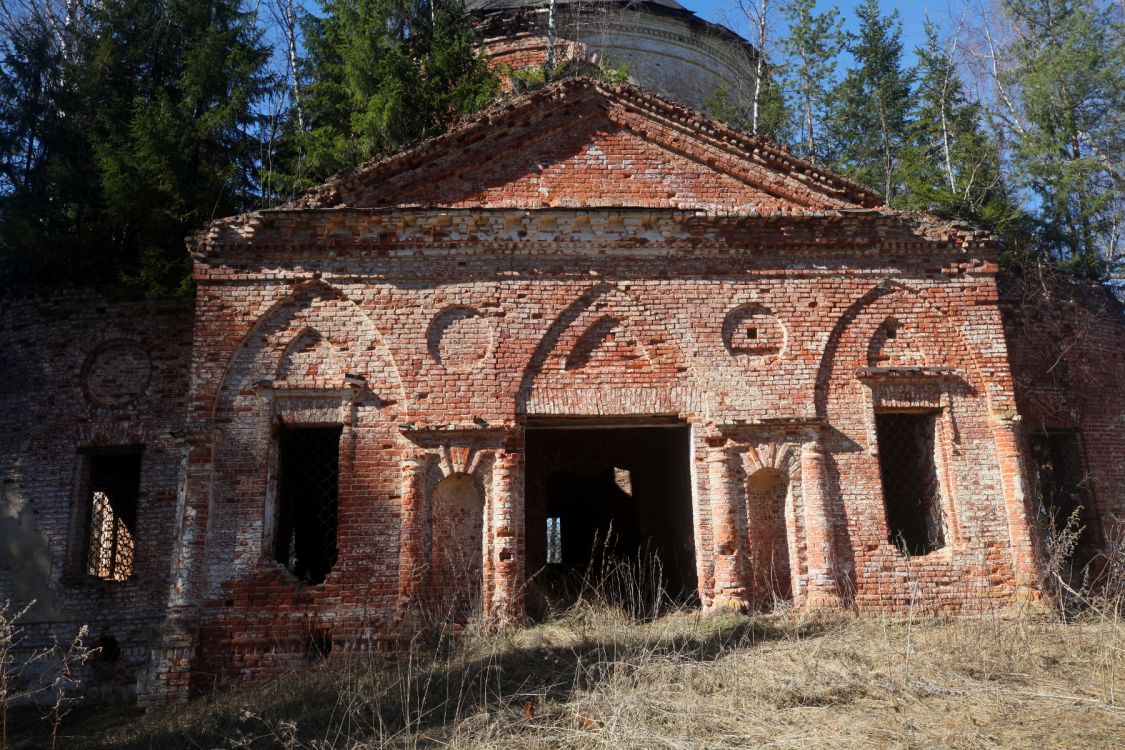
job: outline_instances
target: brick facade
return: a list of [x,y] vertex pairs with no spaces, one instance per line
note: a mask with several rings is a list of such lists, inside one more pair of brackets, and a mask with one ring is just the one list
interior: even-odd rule
[[[5,413],[5,506],[31,505],[49,570],[42,584],[60,597],[54,621],[90,613],[152,649],[140,686],[146,704],[181,699],[192,690],[271,677],[330,650],[387,648],[417,629],[479,607],[489,618],[516,619],[534,608],[539,571],[548,559],[547,518],[562,517],[564,557],[575,547],[566,526],[617,507],[635,509],[628,533],[655,540],[666,566],[706,607],[853,606],[865,611],[1002,607],[1036,596],[1039,570],[1027,424],[1048,417],[1043,405],[1069,403],[1058,425],[1081,430],[1102,529],[1122,512],[1123,330],[1119,312],[1090,319],[1071,357],[1097,351],[1105,370],[1051,389],[1044,384],[1031,325],[1000,299],[992,238],[968,226],[890,211],[862,187],[637,89],[579,79],[504,103],[439,138],[330,182],[294,205],[218,221],[192,239],[196,286],[193,320],[177,306],[136,309],[67,298],[53,307],[7,304],[0,331],[24,356],[5,362]],[[104,444],[144,444],[137,568],[126,582],[67,580],[68,509],[85,502],[69,467],[80,448]],[[322,583],[304,583],[288,569],[277,531],[285,501],[279,437],[292,428],[339,429],[335,561]],[[916,416],[931,438],[926,452],[941,543],[923,554],[907,554],[892,539],[883,478],[895,446],[879,439],[884,414]],[[558,499],[575,488],[597,500],[577,514]]]
[[[90,626],[90,643],[112,644],[92,666],[91,697],[121,699],[135,695],[137,675],[147,664],[164,619],[170,566],[168,541],[176,526],[181,450],[173,433],[183,425],[191,357],[191,302],[121,302],[86,292],[55,290],[49,295],[6,298],[0,305],[0,421],[0,480],[3,494],[0,513],[0,602],[36,603],[26,617],[29,649],[47,642],[52,633],[66,643],[82,623]],[[126,582],[94,579],[85,572],[85,503],[92,457],[123,446],[142,446],[133,576]]]
[[1080,480],[1083,507],[1080,522],[1086,528],[1078,551],[1081,558],[1096,561],[1096,553],[1118,542],[1125,518],[1125,343],[1125,310],[1109,291],[1098,286],[1029,271],[1001,278],[1001,303],[1020,419],[1021,446],[1029,474],[1035,474],[1031,441],[1041,435],[1071,436],[1077,448],[1076,471]]

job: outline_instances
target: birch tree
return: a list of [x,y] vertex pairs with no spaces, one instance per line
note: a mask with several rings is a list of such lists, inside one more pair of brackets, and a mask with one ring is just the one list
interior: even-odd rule
[[1000,144],[983,129],[984,112],[981,104],[969,100],[957,66],[958,55],[962,54],[960,24],[947,39],[942,39],[938,26],[927,18],[924,24],[926,43],[915,50],[918,61],[915,104],[907,131],[908,145],[902,153],[901,168],[904,190],[896,205],[976,221],[1002,234],[1021,214],[1013,203],[1001,175]]
[[1011,170],[1037,220],[1039,244],[1075,271],[1095,276],[1110,275],[1122,279],[1125,247],[1125,7],[1109,0],[1001,0],[993,17],[978,31],[982,42],[976,55],[991,86],[989,112],[995,127],[1009,141]]

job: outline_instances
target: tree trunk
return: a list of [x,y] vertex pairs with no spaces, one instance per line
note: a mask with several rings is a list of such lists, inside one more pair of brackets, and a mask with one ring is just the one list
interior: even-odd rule
[[892,187],[893,181],[892,177],[893,163],[889,129],[886,118],[885,108],[880,104],[878,108],[880,121],[881,137],[883,149],[884,175],[884,195],[886,204],[890,205],[892,194]]
[[814,136],[812,107],[811,96],[811,91],[807,86],[805,99],[806,109],[806,120],[809,156],[811,163],[816,164],[815,143]]
[[767,18],[769,0],[760,0],[759,14],[756,22],[758,33],[758,45],[752,108],[752,133],[756,135],[759,133],[760,109],[762,86],[762,79],[764,71],[765,48],[767,40],[768,31]]
[[297,48],[297,20],[292,0],[285,0],[285,5],[283,12],[287,46],[287,54],[290,71],[290,88],[299,129],[303,133],[305,129],[305,123],[302,102],[302,94],[299,75],[299,60]]

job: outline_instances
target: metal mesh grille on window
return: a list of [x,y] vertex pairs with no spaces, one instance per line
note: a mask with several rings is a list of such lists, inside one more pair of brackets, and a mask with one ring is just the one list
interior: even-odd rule
[[876,415],[879,459],[890,542],[912,555],[925,554],[945,546],[944,527],[941,515],[940,487],[934,458],[936,414],[928,413],[887,413]]
[[137,505],[140,483],[141,455],[139,449],[125,448],[108,453],[89,456],[87,505],[85,509],[87,526],[85,568],[86,574],[105,580],[126,581],[134,572]]
[[562,563],[561,522],[561,518],[557,517],[551,517],[547,519],[547,564],[558,564]]
[[[104,491],[92,491],[90,505],[90,525],[89,552],[87,560],[87,574],[103,579],[121,581],[126,580],[132,572],[134,553],[134,541],[132,532],[125,520],[123,509],[116,507],[111,495]],[[116,504],[123,505],[123,498]]]
[[338,505],[338,468],[341,427],[336,426],[324,428],[288,428],[279,433],[280,481],[278,491],[278,515],[275,557],[300,579],[311,584],[321,584],[335,563],[337,555]]

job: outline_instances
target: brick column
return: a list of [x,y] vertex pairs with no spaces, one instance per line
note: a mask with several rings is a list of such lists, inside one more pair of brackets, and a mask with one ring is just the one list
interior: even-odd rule
[[743,611],[749,609],[750,575],[750,562],[746,553],[747,546],[745,516],[745,501],[734,471],[732,453],[726,446],[709,444],[706,458],[714,555],[714,580],[711,608],[731,608]]
[[801,454],[801,477],[805,516],[805,532],[807,545],[808,585],[805,597],[805,606],[813,608],[840,606],[841,602],[837,575],[832,522],[828,506],[827,476],[823,451],[817,436],[803,444]]
[[205,579],[207,532],[213,493],[214,453],[221,440],[221,431],[211,427],[202,427],[177,435],[182,451],[174,546],[171,557],[171,573],[165,620],[158,646],[152,656],[149,674],[138,690],[138,702],[142,707],[185,701],[188,696],[191,672],[195,657]]
[[414,609],[420,589],[425,583],[424,539],[426,478],[428,463],[426,456],[416,455],[404,459],[401,468],[401,511],[402,515],[400,539],[400,592],[398,617],[402,620],[407,620]]
[[525,579],[524,506],[521,454],[507,447],[496,450],[492,477],[490,558],[487,563],[491,571],[491,582],[486,588],[491,591],[491,598],[486,603],[489,617],[499,622],[519,622],[523,617],[523,587]]
[[1013,569],[1018,597],[1038,599],[1038,565],[1033,534],[1033,527],[1035,515],[1029,505],[1030,500],[1025,485],[1025,474],[1020,452],[1019,416],[1014,414],[1002,415],[993,414],[992,429],[1000,471],[1001,483],[1013,562]]

